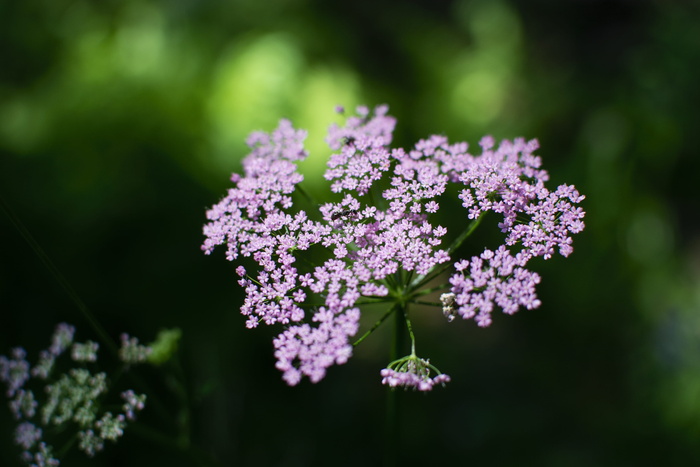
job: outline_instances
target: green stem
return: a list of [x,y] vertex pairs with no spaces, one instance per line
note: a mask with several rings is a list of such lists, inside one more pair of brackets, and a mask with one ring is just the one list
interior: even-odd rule
[[53,456],[58,459],[65,457],[70,450],[76,443],[78,440],[78,434],[76,431],[60,448],[53,450]]
[[450,255],[456,251],[468,237],[472,234],[482,221],[485,216],[485,213],[482,213],[478,218],[473,220],[462,233],[450,246],[447,251]]
[[384,467],[396,467],[396,454],[398,445],[399,435],[398,431],[399,427],[398,419],[399,415],[398,406],[398,392],[393,388],[387,388],[386,412],[385,427],[385,434],[386,442],[382,444],[385,446],[384,451]]
[[441,290],[445,290],[449,288],[449,284],[446,283],[439,286],[430,288],[422,289],[412,294],[412,298],[428,295]]
[[405,309],[406,305],[401,303],[397,303],[394,308],[396,309],[394,324],[393,346],[391,350],[390,361],[398,359],[403,352],[405,337]]
[[356,302],[356,306],[369,305],[379,304],[384,303],[394,303],[392,298],[373,296],[363,296]]
[[[385,436],[384,467],[395,467],[397,464],[396,453],[400,451],[397,447],[399,446],[400,432],[399,392],[392,388],[387,388],[387,395],[385,429]],[[392,310],[396,310],[394,322],[394,328],[393,343],[390,356],[390,361],[396,360],[402,352],[405,335],[404,319],[405,313],[405,304],[397,304]]]
[[15,228],[29,245],[33,251],[77,307],[87,321],[101,340],[114,355],[118,355],[118,347],[105,330],[96,319],[92,313],[60,271],[54,264],[49,257],[19,219],[5,202],[0,195],[0,206],[8,218]]
[[305,191],[301,185],[302,184],[297,184],[295,188],[295,191],[301,194],[310,204],[318,206],[318,204],[314,198],[306,191]]
[[351,345],[354,347],[361,343],[365,339],[381,325],[390,315],[396,311],[398,305],[395,305],[387,311],[377,322],[356,341]]
[[417,300],[411,302],[418,305],[430,306],[437,307],[441,307],[442,305],[436,302],[430,302]]
[[403,310],[403,315],[405,322],[411,341],[411,352],[412,356],[416,356],[415,349],[415,337],[412,329],[412,325],[408,315],[408,307],[404,305]]

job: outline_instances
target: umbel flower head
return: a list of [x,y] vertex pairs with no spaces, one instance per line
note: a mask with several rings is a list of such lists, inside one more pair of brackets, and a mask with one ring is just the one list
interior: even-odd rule
[[[417,143],[413,149],[390,148],[395,122],[384,105],[371,112],[363,106],[341,126],[331,125],[326,142],[332,150],[325,176],[337,201],[320,205],[311,203],[300,186],[304,176],[297,171],[297,163],[307,157],[303,144],[306,134],[284,119],[272,133],[254,132],[247,141],[252,152],[243,160],[243,174],[230,177],[234,185],[223,199],[208,211],[202,250],[209,255],[217,245],[225,245],[227,259],[241,263],[236,270],[246,295],[241,309],[249,329],[262,324],[280,324],[285,328],[274,341],[276,365],[289,385],[296,385],[305,375],[313,382],[321,381],[330,365],[346,363],[352,353],[351,339],[359,331],[362,304],[386,302],[388,313],[403,313],[410,331],[407,306],[425,293],[426,284],[451,270],[442,298],[434,304],[451,320],[456,316],[475,320],[480,327],[489,327],[496,307],[511,315],[522,307],[532,310],[540,305],[535,288],[541,277],[526,267],[533,258],[549,259],[556,253],[567,256],[573,251],[571,235],[582,231],[584,212],[576,205],[584,198],[573,186],[563,185],[551,192],[544,186],[549,177],[535,153],[537,140],[504,140],[498,145],[488,136],[481,139],[479,155],[469,154],[467,143],[450,144],[445,136],[432,136]],[[415,355],[415,340],[411,330],[414,352],[383,371],[383,384],[427,390],[450,379],[446,375],[428,376],[436,368]],[[489,210],[500,217],[499,227],[504,234],[503,245],[470,258],[456,258],[457,250]],[[450,186],[463,207],[463,230],[453,234],[434,222]]]
[[[15,430],[15,443],[23,449],[21,458],[28,466],[57,466],[61,463],[54,456],[54,448],[44,440],[44,434],[76,431],[79,449],[91,457],[104,448],[104,440],[115,442],[122,436],[127,423],[136,419],[136,414],[145,407],[146,395],[127,390],[121,393],[122,413],[114,414],[101,408],[101,403],[110,388],[106,372],[92,372],[84,366],[97,361],[99,345],[91,340],[84,343],[73,342],[75,327],[61,322],[56,328],[49,348],[40,352],[38,362],[32,367],[27,359],[27,352],[21,347],[12,348],[11,359],[0,354],[0,379],[5,385],[11,411],[18,424]],[[122,345],[118,352],[121,362],[126,365],[144,361],[150,352],[150,347],[139,344],[137,339],[124,334],[122,338]],[[75,367],[61,374],[54,368],[56,362],[63,353],[68,353]],[[47,383],[38,391],[31,388],[42,382]]]

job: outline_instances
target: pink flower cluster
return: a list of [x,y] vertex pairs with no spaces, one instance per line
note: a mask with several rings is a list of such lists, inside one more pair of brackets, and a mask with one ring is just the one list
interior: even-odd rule
[[528,309],[533,309],[539,307],[540,303],[535,294],[535,285],[541,281],[539,275],[523,268],[528,258],[526,254],[520,253],[513,257],[508,249],[502,245],[495,252],[487,249],[480,256],[472,257],[470,261],[462,260],[455,263],[456,272],[450,279],[452,299],[457,306],[456,313],[466,319],[474,318],[479,326],[486,327],[492,323],[491,314],[495,304],[508,314],[513,314],[522,306]]
[[[491,137],[481,139],[481,155],[469,155],[467,143],[450,144],[442,135],[419,141],[412,150],[389,149],[396,120],[387,114],[387,106],[380,106],[372,113],[363,106],[341,126],[331,125],[327,141],[332,151],[325,176],[340,199],[305,212],[294,205],[292,196],[303,179],[295,164],[307,156],[302,143],[306,135],[284,119],[271,134],[255,133],[247,140],[252,152],[243,161],[244,174],[231,176],[235,185],[207,214],[202,250],[209,255],[217,245],[226,245],[228,259],[250,258],[256,266],[238,266],[237,272],[246,295],[241,311],[249,328],[264,324],[282,323],[287,328],[274,340],[276,363],[288,385],[296,385],[304,375],[314,382],[321,380],[329,366],[346,362],[353,352],[349,339],[357,333],[363,300],[396,294],[396,277],[424,277],[450,262],[454,253],[442,247],[448,229],[430,221],[440,208],[439,200],[450,184],[458,186],[460,200],[466,209],[464,226],[488,210],[503,216],[499,226],[506,235],[503,246],[494,251],[486,250],[479,256],[453,262],[456,270],[449,281],[450,291],[442,307],[446,315],[475,319],[480,326],[488,326],[495,306],[512,315],[520,306],[530,309],[540,305],[534,290],[540,276],[524,268],[532,257],[550,258],[557,249],[564,257],[571,253],[571,234],[582,231],[584,211],[574,206],[584,198],[571,186],[562,185],[553,193],[543,186],[548,176],[534,152],[539,143],[520,139],[504,141],[496,148]],[[424,377],[409,381],[393,373],[385,374],[385,384],[400,381],[401,386],[426,387]]]
[[[388,368],[381,370],[382,384],[393,388],[401,386],[406,388],[410,387],[425,392],[430,391],[436,385],[444,385],[452,379],[448,375],[441,373],[427,360],[425,360],[412,355],[403,358],[391,363]],[[439,373],[434,377],[430,378],[431,370]]]

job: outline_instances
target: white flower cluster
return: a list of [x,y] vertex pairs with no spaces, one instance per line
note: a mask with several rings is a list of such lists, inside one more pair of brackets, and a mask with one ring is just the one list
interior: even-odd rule
[[[71,361],[83,365],[96,362],[99,345],[91,340],[84,343],[73,342],[75,327],[62,323],[56,327],[50,348],[40,352],[38,362],[32,367],[26,359],[26,351],[19,347],[12,350],[10,359],[0,355],[0,378],[7,386],[6,394],[10,399],[9,407],[18,424],[15,430],[15,443],[23,449],[21,457],[26,464],[32,466],[59,466],[59,460],[54,458],[53,447],[44,440],[44,431],[41,427],[55,426],[63,429],[76,429],[79,441],[78,447],[91,457],[104,448],[104,440],[115,441],[122,436],[127,420],[135,420],[135,413],[144,408],[146,396],[130,390],[121,393],[123,413],[114,414],[108,411],[100,411],[100,402],[109,391],[107,374],[103,372],[94,373],[84,367],[71,368],[63,374],[55,375],[56,359],[70,347]],[[138,341],[124,336],[119,354],[123,362],[127,364],[143,361],[150,352],[148,347],[138,345]],[[55,382],[44,385],[43,390],[35,391],[29,388],[35,380],[47,380],[50,376]],[[37,397],[45,394],[45,400],[39,401]]]

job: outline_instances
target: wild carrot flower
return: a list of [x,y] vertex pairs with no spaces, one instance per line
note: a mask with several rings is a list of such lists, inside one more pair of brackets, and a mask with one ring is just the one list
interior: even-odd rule
[[[358,107],[357,115],[348,117],[344,126],[331,125],[326,142],[332,150],[325,176],[337,200],[305,209],[299,207],[309,200],[300,186],[303,179],[295,164],[307,156],[302,144],[306,134],[284,119],[271,134],[256,132],[247,140],[252,152],[243,160],[243,175],[232,175],[234,186],[221,201],[208,210],[202,250],[209,255],[217,245],[225,245],[227,260],[241,262],[236,271],[246,295],[241,310],[250,329],[262,324],[285,326],[274,342],[276,363],[288,385],[297,385],[304,375],[314,382],[321,381],[330,365],[346,363],[355,344],[349,340],[359,331],[362,304],[386,302],[389,313],[403,313],[410,331],[407,306],[433,291],[425,286],[454,268],[436,305],[450,321],[456,316],[475,320],[480,327],[490,326],[496,307],[511,315],[522,307],[532,310],[540,305],[535,289],[541,278],[526,267],[533,257],[550,258],[557,252],[566,257],[572,252],[571,235],[582,231],[584,212],[576,205],[584,198],[572,186],[562,185],[552,193],[544,186],[549,177],[534,152],[539,147],[536,140],[503,141],[498,145],[488,136],[481,139],[479,155],[470,154],[466,143],[450,144],[445,136],[432,136],[417,143],[413,149],[390,148],[396,120],[387,114],[388,108],[380,105],[372,113],[365,107]],[[383,384],[427,390],[450,379],[442,373],[429,377],[437,369],[415,354],[415,340],[411,331],[413,352],[382,370]],[[501,246],[468,259],[459,259],[457,250],[489,210],[500,216],[499,226],[505,237]],[[456,186],[456,195],[464,208],[464,230],[453,235],[435,221],[450,186]]]

